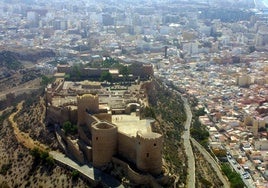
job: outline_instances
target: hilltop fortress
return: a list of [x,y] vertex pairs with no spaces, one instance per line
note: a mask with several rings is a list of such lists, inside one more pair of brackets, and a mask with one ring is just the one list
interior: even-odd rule
[[[75,159],[82,164],[89,162],[93,164],[94,167],[103,168],[111,162],[117,162],[131,165],[135,167],[137,171],[154,175],[161,175],[162,167],[162,146],[163,138],[161,134],[156,133],[151,130],[151,126],[154,121],[153,119],[140,119],[140,110],[147,105],[147,96],[145,92],[138,83],[131,86],[113,86],[105,87],[99,82],[93,82],[87,81],[75,82],[65,81],[62,75],[57,77],[56,81],[52,84],[48,85],[46,89],[47,107],[47,121],[52,124],[56,124],[56,134],[60,143],[66,154]],[[78,135],[74,137],[66,135],[60,127],[65,121],[69,121],[78,126]]]

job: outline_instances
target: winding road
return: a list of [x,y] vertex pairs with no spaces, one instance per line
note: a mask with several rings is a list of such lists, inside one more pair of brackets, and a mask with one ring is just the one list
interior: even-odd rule
[[194,188],[195,186],[195,160],[192,148],[191,143],[201,152],[204,157],[210,164],[213,169],[216,173],[219,178],[222,182],[224,188],[229,188],[230,186],[229,182],[226,178],[222,173],[220,166],[218,164],[213,158],[196,140],[190,136],[190,129],[192,118],[192,113],[189,105],[187,99],[183,98],[182,99],[184,102],[184,106],[187,117],[187,119],[185,123],[185,130],[183,135],[185,151],[187,156],[188,162],[187,187],[190,188]]
[[186,152],[187,158],[188,167],[187,172],[187,187],[190,188],[194,188],[195,186],[195,160],[192,148],[190,141],[190,128],[192,119],[192,115],[190,107],[189,107],[187,99],[183,98],[182,99],[184,102],[184,108],[187,115],[187,118],[185,124],[185,130],[183,136],[185,152]]

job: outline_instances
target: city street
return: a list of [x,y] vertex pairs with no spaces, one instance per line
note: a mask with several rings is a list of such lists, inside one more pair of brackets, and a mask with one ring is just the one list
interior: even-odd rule
[[237,163],[235,159],[232,159],[234,158],[230,155],[227,157],[229,162],[231,166],[236,172],[240,174],[243,181],[248,188],[255,188],[254,183],[251,176],[250,177],[250,174],[248,178],[244,178],[243,176],[244,172],[245,174],[246,172],[239,163]]

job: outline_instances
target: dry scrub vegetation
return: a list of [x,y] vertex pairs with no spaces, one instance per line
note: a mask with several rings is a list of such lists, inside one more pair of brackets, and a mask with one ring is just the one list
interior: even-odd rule
[[[41,162],[36,161],[27,148],[18,143],[14,134],[11,126],[5,118],[0,126],[0,187],[8,187],[12,188],[21,187],[31,187],[38,188],[45,187],[43,188],[56,187],[89,187],[89,185],[80,178],[76,178],[74,179],[71,171],[56,165],[47,165]],[[22,111],[16,118],[19,126],[24,131],[29,133],[32,138],[37,139],[41,142],[51,146],[57,149],[57,143],[54,138],[53,133],[48,131],[42,122],[43,104],[43,100],[38,99],[28,107],[25,105]]]
[[211,187],[215,188],[222,187],[223,184],[214,171],[210,165],[199,151],[199,150],[194,147],[193,147],[196,164],[196,187],[202,188]]

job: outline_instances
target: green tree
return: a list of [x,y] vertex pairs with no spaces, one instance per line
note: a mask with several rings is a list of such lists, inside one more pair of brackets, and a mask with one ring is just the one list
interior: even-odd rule
[[81,80],[82,76],[82,67],[83,67],[81,63],[79,64],[75,64],[72,68],[70,73],[70,77],[75,80],[78,81],[76,80]]
[[199,108],[199,109],[195,111],[195,115],[198,116],[204,116],[206,114],[204,106],[203,108]]
[[49,153],[46,151],[39,151],[40,153],[40,157],[42,160],[46,160],[47,157],[49,157]]
[[5,175],[6,175],[8,171],[9,171],[12,166],[12,164],[10,163],[6,164],[3,164],[0,170],[0,174]]
[[67,134],[73,134],[73,135],[77,133],[77,126],[72,124],[70,121],[67,121],[63,123],[63,129],[66,135]]
[[44,75],[43,74],[41,84],[45,86],[48,85],[48,84],[53,82],[54,78],[53,77],[49,77]]
[[221,168],[222,170],[229,180],[231,184],[231,188],[243,188],[244,186],[244,184],[240,176],[241,175],[234,171],[233,171],[228,163],[225,163],[221,165]]
[[71,173],[71,175],[73,180],[77,180],[79,176],[79,172],[77,170],[73,170]]
[[55,162],[53,157],[49,155],[50,156],[47,156],[45,160],[48,165],[54,165],[55,163]]
[[64,79],[66,80],[70,80],[70,74],[65,74]]
[[124,76],[130,75],[129,74],[129,70],[127,66],[121,66],[119,70],[119,73],[123,75]]
[[143,111],[144,112],[144,116],[147,118],[150,117],[156,119],[156,116],[154,111],[153,108],[149,107],[146,106]]
[[40,157],[40,152],[38,148],[37,147],[33,148],[30,152],[30,153],[34,158],[39,159]]
[[121,68],[120,66],[119,73],[123,75],[123,79],[125,83],[127,81],[129,76],[129,72],[130,72],[128,67],[126,66],[122,66]]
[[107,57],[102,63],[101,67],[106,68],[117,67],[119,64],[118,60],[113,59],[115,58]]
[[34,158],[36,164],[43,163],[44,163],[50,166],[50,167],[54,165],[55,163],[55,162],[52,156],[49,155],[48,151],[43,151],[36,147],[34,148],[30,151],[30,153]]
[[112,78],[113,80],[111,73],[109,71],[106,71],[102,72],[100,79],[100,81],[105,81],[112,82]]

